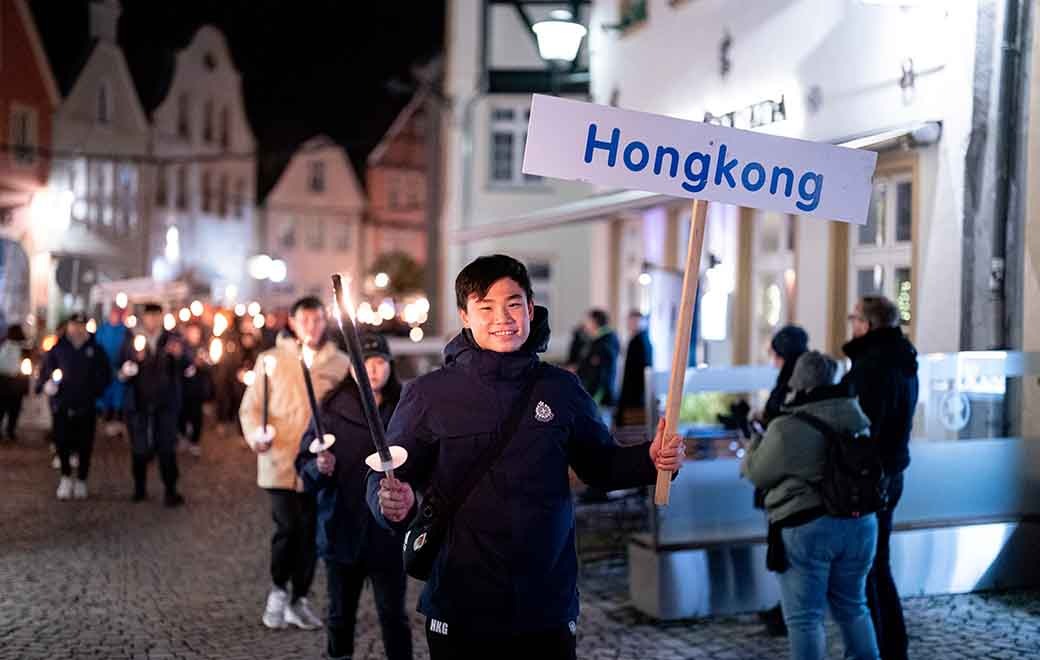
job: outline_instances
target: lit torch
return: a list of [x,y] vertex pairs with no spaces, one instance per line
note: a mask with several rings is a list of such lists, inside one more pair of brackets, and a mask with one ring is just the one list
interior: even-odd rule
[[31,360],[28,358],[24,358],[21,363],[20,369],[20,373],[24,376],[29,376],[32,374],[33,368]]
[[376,453],[366,458],[366,464],[375,471],[386,473],[388,477],[393,478],[393,470],[403,465],[407,458],[407,451],[401,446],[388,446],[382,421],[376,404],[373,390],[365,366],[358,332],[356,327],[353,307],[350,303],[341,275],[337,273],[331,276],[334,293],[333,311],[340,330],[346,342],[350,359],[361,395],[364,412]]
[[326,434],[320,417],[320,413],[312,381],[310,370],[313,363],[315,352],[308,344],[308,339],[306,338],[300,343],[300,357],[307,394],[312,414],[312,422],[316,437],[309,446],[310,452],[316,454],[329,449],[335,443],[335,437],[331,434]]
[[209,347],[209,358],[211,363],[215,365],[220,362],[223,355],[223,341],[218,337],[214,337],[211,341]]

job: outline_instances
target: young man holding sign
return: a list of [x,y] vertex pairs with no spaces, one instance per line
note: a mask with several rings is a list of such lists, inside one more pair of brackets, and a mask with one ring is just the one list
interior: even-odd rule
[[508,256],[497,255],[475,259],[456,278],[457,303],[464,330],[445,348],[445,367],[408,384],[388,430],[388,441],[406,448],[410,456],[394,480],[369,477],[369,504],[379,521],[402,530],[417,513],[417,493],[432,493],[447,500],[489,448],[511,431],[500,456],[487,469],[458,507],[443,545],[439,548],[418,609],[428,617],[427,636],[432,660],[497,657],[548,660],[575,658],[578,605],[574,510],[568,478],[570,466],[586,484],[608,490],[652,484],[658,470],[677,471],[681,463],[678,435],[665,440],[662,426],[651,444],[619,448],[603,423],[597,407],[572,373],[541,363],[538,356],[549,344],[547,310],[533,305],[531,283],[524,265]]

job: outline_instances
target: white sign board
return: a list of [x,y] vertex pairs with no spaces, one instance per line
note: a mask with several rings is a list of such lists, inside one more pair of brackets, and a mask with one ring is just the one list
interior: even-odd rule
[[788,138],[536,94],[533,98],[523,168],[523,173],[725,203],[862,224],[866,223],[877,153]]

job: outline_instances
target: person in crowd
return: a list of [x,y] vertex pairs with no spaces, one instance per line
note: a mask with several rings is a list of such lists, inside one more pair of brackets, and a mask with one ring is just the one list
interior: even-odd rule
[[215,387],[216,416],[222,437],[240,431],[239,414],[242,399],[245,389],[240,379],[242,363],[238,348],[239,336],[233,326],[227,330],[218,338],[223,344],[223,353],[219,361],[213,365],[213,375]]
[[653,352],[645,316],[637,310],[631,310],[627,319],[627,327],[630,338],[626,351],[620,396],[618,400],[618,425],[640,425],[646,423],[645,368],[653,366]]
[[879,443],[887,484],[887,506],[877,514],[878,538],[874,563],[868,578],[867,595],[882,657],[886,660],[905,660],[908,652],[908,641],[901,603],[890,565],[890,542],[894,511],[900,500],[904,485],[903,473],[910,463],[909,442],[919,390],[917,351],[901,331],[899,311],[891,301],[883,297],[868,296],[858,301],[849,317],[853,337],[842,349],[851,361],[851,368],[843,380],[854,392],[871,423],[871,435]]
[[445,348],[445,367],[408,383],[388,430],[389,443],[404,446],[410,457],[391,480],[373,472],[368,481],[369,507],[383,525],[402,530],[416,516],[416,493],[430,488],[446,498],[495,440],[509,417],[520,420],[502,453],[455,512],[445,545],[441,546],[419,603],[419,611],[427,616],[427,640],[432,660],[467,658],[575,658],[578,604],[574,506],[568,482],[568,466],[589,485],[608,490],[654,484],[658,470],[679,470],[679,435],[664,438],[663,422],[652,443],[623,447],[614,441],[593,400],[570,372],[542,363],[537,355],[546,349],[549,338],[548,312],[534,304],[530,279],[523,263],[502,254],[477,258],[460,272],[454,285],[463,330]]
[[189,452],[196,457],[201,456],[201,440],[204,417],[203,412],[203,404],[214,397],[214,385],[212,369],[207,359],[209,353],[203,343],[202,327],[196,323],[186,325],[184,332],[186,356],[190,363],[184,371],[183,405],[178,423],[178,432],[187,439]]
[[13,324],[8,327],[0,344],[0,439],[5,439],[12,442],[16,440],[15,434],[22,407],[23,399],[28,390],[29,377],[21,373],[21,367],[23,356],[23,348],[26,337],[20,325]]
[[[85,499],[88,495],[87,485],[96,427],[96,400],[103,393],[111,378],[111,370],[104,352],[86,329],[86,319],[80,314],[72,314],[66,321],[65,334],[47,354],[42,366],[36,388],[37,393],[42,391],[50,397],[54,439],[61,465],[61,476],[56,494],[58,500]],[[78,456],[77,475],[73,480],[70,455],[74,450]]]
[[[780,329],[772,338],[769,348],[770,363],[780,370],[775,384],[769,396],[761,415],[763,425],[767,428],[771,422],[783,414],[782,408],[791,392],[789,381],[799,357],[808,351],[809,336],[804,329],[795,325],[787,325]],[[787,630],[780,604],[759,614],[770,635],[779,637],[787,634]],[[754,498],[755,508],[764,509],[764,491],[756,488]],[[769,523],[769,537],[774,538],[781,533],[777,525]]]
[[184,497],[176,490],[179,473],[176,459],[177,425],[183,401],[183,373],[190,363],[185,354],[182,337],[163,328],[163,310],[160,304],[148,303],[144,308],[137,331],[128,335],[121,351],[119,379],[127,384],[124,407],[131,439],[134,488],[133,501],[140,502],[147,499],[147,470],[153,457],[158,456],[159,470],[164,486],[164,505],[172,508],[184,504]]
[[120,367],[121,352],[130,331],[125,325],[123,310],[113,305],[109,310],[107,320],[98,328],[95,338],[103,350],[110,365],[112,377],[109,385],[98,401],[98,407],[103,419],[107,423],[105,431],[112,438],[120,432],[118,422],[122,420],[126,385],[118,379],[117,374]]
[[[753,442],[743,461],[742,470],[755,486],[766,491],[765,504],[770,523],[782,528],[778,548],[772,538],[768,551],[771,569],[779,572],[784,617],[787,625],[792,660],[821,660],[827,656],[823,616],[828,606],[843,635],[846,659],[875,660],[880,657],[866,600],[866,581],[874,556],[878,525],[876,514],[845,518],[827,516],[818,485],[822,481],[828,438],[813,425],[794,414],[775,418],[760,441]],[[838,432],[859,433],[871,425],[847,385],[834,385],[838,366],[832,359],[814,350],[799,357],[788,382],[792,393],[785,406],[789,412],[811,415]]]
[[[304,435],[296,459],[296,466],[306,491],[317,497],[317,551],[325,562],[328,585],[327,656],[332,660],[352,657],[358,604],[364,583],[368,579],[372,584],[387,657],[391,660],[411,660],[412,646],[408,615],[405,606],[406,581],[399,537],[376,523],[367,507],[365,493],[368,468],[364,461],[373,449],[356,379],[348,375],[325,397],[321,412],[326,432],[335,435],[336,441],[329,450],[315,455],[309,450],[315,435],[311,429]],[[386,338],[378,334],[367,334],[360,339],[365,366],[383,424],[389,422],[400,397],[401,386],[397,379]]]
[[583,323],[576,325],[572,332],[568,347],[565,369],[576,374],[586,345],[588,342]]
[[246,390],[239,413],[246,440],[257,455],[257,484],[269,494],[275,528],[271,544],[271,584],[261,621],[269,628],[278,629],[291,625],[308,630],[321,628],[322,622],[311,610],[307,597],[314,578],[316,559],[316,504],[313,494],[306,493],[294,465],[300,441],[312,419],[302,365],[303,359],[310,359],[310,373],[316,398],[320,399],[342,381],[349,369],[349,359],[334,343],[326,340],[326,313],[322,302],[314,297],[305,297],[295,302],[291,310],[288,330],[279,337],[275,348],[260,354],[259,359],[271,367],[268,386],[268,426],[263,428],[263,378],[258,378]]
[[584,348],[577,372],[583,386],[597,404],[609,418],[609,412],[616,402],[616,393],[615,386],[620,344],[616,334],[609,325],[609,315],[601,309],[591,309],[584,320],[584,331],[589,340]]

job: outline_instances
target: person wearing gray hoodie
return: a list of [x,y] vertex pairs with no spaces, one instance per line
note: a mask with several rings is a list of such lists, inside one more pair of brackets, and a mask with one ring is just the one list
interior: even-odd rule
[[782,547],[776,560],[777,548],[770,548],[773,569],[779,571],[784,617],[789,630],[791,657],[800,660],[824,659],[826,652],[824,612],[827,605],[840,628],[846,649],[845,658],[876,660],[879,654],[866,597],[866,579],[874,558],[878,524],[874,513],[853,519],[827,516],[819,487],[824,475],[827,437],[809,423],[793,413],[809,414],[838,432],[857,433],[869,429],[870,423],[846,385],[833,385],[838,368],[834,360],[814,350],[799,357],[789,382],[792,391],[783,410],[787,414],[772,421],[761,441],[753,444],[744,459],[742,471],[756,487],[766,491],[765,504],[770,522],[781,528]]

